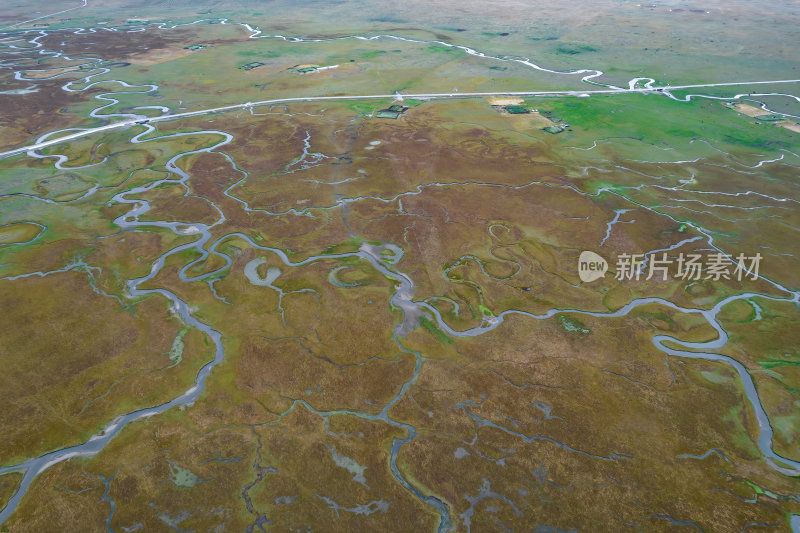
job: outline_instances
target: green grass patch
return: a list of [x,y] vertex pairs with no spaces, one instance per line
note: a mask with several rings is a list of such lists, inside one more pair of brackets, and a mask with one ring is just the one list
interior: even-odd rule
[[597,48],[589,45],[585,45],[569,43],[559,45],[556,49],[556,53],[566,55],[575,55],[588,52],[592,52],[597,51]]
[[360,54],[359,57],[363,59],[369,59],[381,56],[382,55],[387,53],[386,51],[382,50],[375,50],[373,51],[368,51]]
[[453,340],[440,330],[439,330],[434,322],[424,316],[420,318],[420,324],[433,336],[439,341],[448,344],[453,344]]
[[437,53],[456,54],[461,50],[454,48],[441,45],[433,45],[426,47],[429,52]]
[[586,328],[581,322],[576,319],[570,319],[563,315],[559,316],[562,327],[567,331],[575,333],[586,334],[590,333],[590,330]]
[[574,127],[577,133],[584,134],[592,140],[604,137],[618,137],[620,131],[624,131],[626,138],[651,145],[685,147],[688,141],[695,139],[714,139],[717,147],[722,143],[755,151],[776,151],[790,146],[792,132],[781,128],[767,128],[742,121],[734,114],[726,113],[724,108],[714,101],[694,100],[687,102],[676,101],[656,94],[640,95],[593,96],[585,99],[565,98],[548,99],[546,105],[551,112],[551,117],[557,116]]
[[800,366],[800,361],[785,361],[767,360],[759,361],[760,366],[766,369],[769,369],[782,366]]

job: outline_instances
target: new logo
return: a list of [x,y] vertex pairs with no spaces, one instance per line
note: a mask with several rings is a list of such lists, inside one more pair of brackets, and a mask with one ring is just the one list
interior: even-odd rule
[[582,282],[590,282],[604,277],[608,269],[608,263],[602,256],[590,251],[583,251],[580,255],[578,263],[578,274]]

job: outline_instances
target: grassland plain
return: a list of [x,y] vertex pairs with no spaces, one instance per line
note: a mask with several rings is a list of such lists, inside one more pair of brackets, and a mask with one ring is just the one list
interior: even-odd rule
[[[98,126],[134,116],[140,123],[0,160],[0,300],[8,326],[0,333],[4,440],[0,450],[0,498],[14,510],[0,520],[7,531],[318,530],[335,531],[665,530],[739,531],[755,526],[785,531],[800,510],[797,480],[798,338],[797,199],[798,133],[734,112],[719,99],[683,98],[698,92],[721,99],[749,93],[748,102],[790,114],[799,83],[589,96],[530,96],[520,104],[564,131],[550,134],[525,117],[499,113],[488,98],[402,100],[410,108],[395,121],[375,118],[393,99],[293,102],[148,124],[147,117],[270,98],[321,95],[591,89],[580,77],[602,70],[593,82],[620,84],[641,75],[672,82],[792,79],[798,61],[783,39],[796,33],[794,7],[733,3],[640,6],[597,1],[590,10],[553,3],[462,4],[459,11],[342,3],[320,10],[320,3],[254,5],[90,4],[43,25],[27,22],[0,37],[13,59],[1,73],[10,88],[0,105],[13,111],[0,126],[4,146],[20,146],[61,128]],[[613,266],[621,254],[714,253],[764,255],[757,280],[614,279]],[[106,445],[83,456],[54,461],[31,482],[19,477],[31,458],[94,439]],[[576,266],[580,250],[595,250],[612,263],[612,273],[593,283],[581,283]],[[120,415],[142,409],[146,415],[107,437]],[[581,74],[557,74],[512,60],[525,56],[554,70],[589,69]],[[303,75],[291,67],[308,64],[338,67]],[[29,20],[14,7],[3,15],[5,25]],[[452,44],[467,46],[498,58],[482,57]],[[171,409],[148,409],[178,397]]]

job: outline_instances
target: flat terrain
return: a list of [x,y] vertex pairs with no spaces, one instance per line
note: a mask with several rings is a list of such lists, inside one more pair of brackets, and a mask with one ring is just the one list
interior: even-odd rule
[[[788,2],[585,3],[541,2],[371,3],[164,3],[87,1],[5,6],[0,21],[0,301],[5,323],[0,333],[0,428],[0,532],[78,531],[730,531],[796,531],[800,515],[800,355],[799,270],[800,59],[795,48],[800,10]],[[609,264],[605,277],[583,282],[579,256],[591,250]],[[703,264],[696,277],[678,274],[689,256]]]

